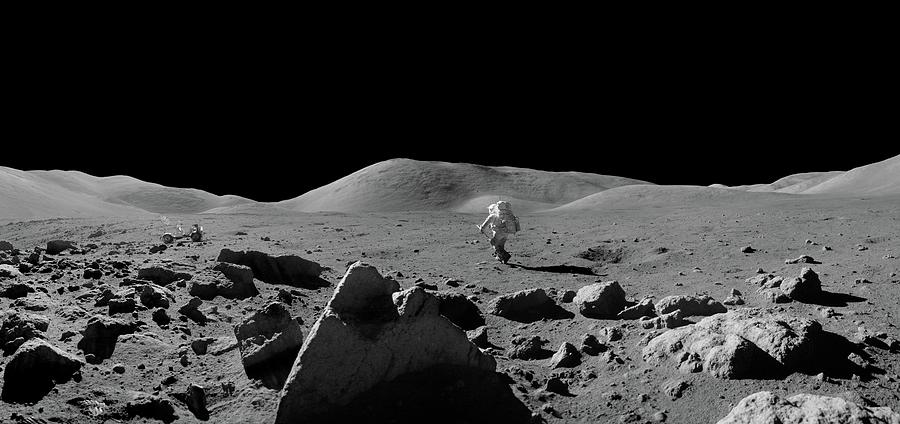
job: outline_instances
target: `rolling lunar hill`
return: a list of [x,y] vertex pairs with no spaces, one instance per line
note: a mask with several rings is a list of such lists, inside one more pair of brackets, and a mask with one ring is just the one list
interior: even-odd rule
[[212,209],[247,204],[254,201],[238,196],[218,196],[201,190],[169,187],[143,181],[127,176],[95,177],[82,172],[54,170],[46,171],[23,171],[0,166],[0,218],[42,218],[66,216],[125,216],[152,213],[198,213]]
[[620,177],[576,172],[551,172],[511,167],[492,167],[460,163],[430,162],[402,159],[393,159],[372,165],[329,184],[306,193],[296,198],[278,203],[278,205],[292,210],[306,212],[330,211],[341,212],[384,212],[418,210],[440,210],[462,212],[484,212],[487,205],[499,199],[512,201],[517,211],[524,212],[552,208],[611,188],[634,184],[650,184],[644,181]]
[[900,154],[885,160],[853,169],[849,171],[811,172],[791,175],[780,179],[770,184],[762,184],[728,187],[720,185],[712,186],[718,188],[727,188],[755,192],[771,192],[801,194],[839,195],[845,196],[862,195],[900,195]]

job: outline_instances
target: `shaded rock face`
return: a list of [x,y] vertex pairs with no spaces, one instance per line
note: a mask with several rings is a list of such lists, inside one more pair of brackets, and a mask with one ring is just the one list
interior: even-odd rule
[[164,286],[179,280],[189,280],[193,277],[191,274],[183,272],[178,272],[159,266],[151,266],[138,269],[138,279],[148,280],[160,285]]
[[759,309],[740,309],[734,311],[705,318],[697,323],[668,331],[651,340],[642,352],[644,360],[655,365],[669,364],[685,373],[705,372],[715,377],[727,379],[762,378],[801,368],[813,362],[816,343],[824,337],[820,324],[812,320],[782,315],[774,315]]
[[878,423],[891,424],[900,423],[900,415],[887,407],[869,407],[851,402],[841,398],[806,394],[799,394],[785,398],[767,391],[762,391],[746,397],[739,402],[728,415],[720,420],[717,424],[763,423],[776,422],[784,424],[819,423],[843,424],[860,423]]
[[609,282],[597,283],[585,286],[579,289],[573,301],[578,307],[581,314],[586,317],[593,318],[607,318],[615,316],[624,309],[626,304],[625,293],[617,281],[607,281]]
[[656,304],[656,311],[658,315],[666,314],[680,309],[683,317],[692,316],[707,316],[726,312],[727,308],[722,304],[711,297],[706,295],[677,295],[675,296],[669,296],[662,299]]
[[85,355],[92,354],[98,363],[105,359],[110,358],[115,349],[116,344],[120,335],[129,334],[135,332],[135,325],[131,323],[101,315],[96,315],[89,319],[88,323],[83,333],[83,337],[78,344],[78,348],[83,351]]
[[14,250],[14,248],[12,244],[7,241],[0,241],[0,251],[10,251]]
[[169,400],[157,396],[144,393],[134,393],[134,399],[126,403],[125,408],[126,414],[130,417],[141,417],[159,420],[169,424],[176,419],[174,408]]
[[535,321],[547,316],[552,315],[558,307],[555,303],[546,293],[543,289],[538,288],[534,289],[524,290],[499,296],[491,301],[489,313],[512,320],[519,321]]
[[306,288],[315,288],[328,286],[328,283],[320,278],[322,268],[318,263],[304,259],[298,256],[288,255],[274,257],[262,252],[254,251],[234,251],[227,249],[222,249],[217,259],[218,262],[225,262],[249,267],[252,271],[253,277],[270,284],[286,284],[292,286]]
[[168,289],[155,284],[149,284],[135,288],[136,293],[139,293],[140,300],[143,305],[149,308],[168,308],[174,300],[174,294]]
[[22,276],[22,273],[18,269],[18,268],[12,265],[6,264],[2,264],[4,265],[0,265],[0,280],[11,279],[17,278]]
[[581,361],[581,354],[575,346],[567,342],[563,342],[558,350],[551,358],[549,366],[552,368],[570,368],[579,365]]
[[210,300],[217,296],[221,296],[230,299],[245,299],[260,294],[253,281],[254,277],[253,271],[249,267],[242,265],[238,265],[226,262],[220,262],[215,265],[213,269],[222,273],[227,281],[216,280],[211,282],[194,282],[189,293],[204,300]]
[[649,317],[655,315],[655,309],[652,298],[647,297],[641,300],[636,304],[627,307],[617,314],[617,318],[630,320],[631,319],[638,319],[644,317]]
[[34,339],[25,343],[18,349],[4,369],[2,398],[5,402],[22,403],[36,402],[45,396],[57,384],[67,382],[79,371],[83,363],[75,357],[40,339]]
[[240,349],[242,361],[245,371],[249,377],[261,380],[267,387],[280,389],[288,375],[303,342],[302,330],[298,322],[292,318],[285,305],[279,302],[271,302],[262,309],[247,317],[239,324],[235,326],[234,333]]
[[463,294],[447,292],[439,292],[433,294],[439,301],[439,310],[440,314],[462,329],[465,330],[472,330],[485,325],[485,320],[479,308]]
[[545,359],[553,353],[543,348],[543,346],[549,342],[538,336],[531,336],[529,337],[518,337],[513,340],[512,343],[514,347],[512,352],[510,354],[510,358],[514,359],[529,360]]
[[0,346],[3,350],[5,355],[13,354],[23,343],[35,338],[44,338],[43,333],[47,331],[50,322],[48,318],[38,315],[17,312],[10,310],[5,313],[3,317],[3,322],[0,326]]
[[792,299],[802,301],[814,300],[822,295],[821,282],[817,274],[809,268],[802,268],[799,277],[791,278],[785,280],[780,284],[780,288],[783,293]]
[[77,246],[71,241],[58,240],[54,240],[47,243],[46,254],[52,255],[56,255],[63,252],[67,250],[73,249]]
[[[396,422],[458,421],[461,416],[477,417],[476,423],[493,417],[504,422],[526,422],[531,414],[520,402],[503,397],[512,393],[495,375],[496,361],[469,342],[463,331],[439,314],[439,300],[418,286],[400,292],[397,282],[382,277],[373,266],[358,262],[350,266],[324,311],[312,328],[299,354],[279,400],[275,423],[314,422],[364,422],[379,421],[378,417],[390,417]],[[452,391],[453,396],[443,395]]]

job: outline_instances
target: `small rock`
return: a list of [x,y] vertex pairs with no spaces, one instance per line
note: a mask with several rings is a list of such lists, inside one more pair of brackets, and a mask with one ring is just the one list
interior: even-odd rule
[[623,310],[626,304],[625,293],[617,281],[606,281],[608,282],[597,283],[585,286],[579,289],[573,301],[578,307],[581,314],[586,317],[591,318],[606,318],[613,317]]
[[594,335],[590,334],[583,334],[581,341],[581,352],[582,352],[588,355],[595,356],[607,349],[605,345],[600,342]]
[[821,263],[816,261],[811,257],[807,255],[802,255],[794,259],[791,259],[785,260],[785,264],[796,264],[801,263],[816,264]]
[[575,346],[567,342],[563,342],[557,352],[552,357],[549,364],[550,368],[569,368],[574,367],[580,364],[581,354]]
[[513,340],[512,343],[515,347],[509,358],[516,359],[529,360],[542,359],[544,352],[543,346],[548,342],[538,336],[532,336],[528,337],[519,337]]
[[478,347],[484,349],[492,347],[489,341],[488,342],[487,327],[485,326],[481,326],[474,330],[469,331],[467,335],[470,341]]
[[569,395],[569,390],[568,385],[564,382],[558,377],[553,377],[548,379],[545,386],[545,390],[549,392],[555,393],[563,395]]
[[113,371],[119,374],[123,374],[125,371],[126,370],[124,364],[120,363],[118,363],[114,365],[112,369]]
[[741,249],[741,253],[752,253],[756,251],[757,250],[753,248],[749,245],[747,246],[746,246]]
[[607,342],[612,342],[617,341],[622,339],[624,335],[621,329],[617,327],[605,327],[600,330],[600,336]]
[[669,380],[664,383],[661,388],[661,391],[668,396],[670,399],[675,400],[681,397],[683,393],[690,385],[689,383],[683,380],[677,379],[675,380]]
[[152,318],[154,322],[161,326],[166,325],[170,323],[171,319],[168,315],[165,309],[160,308],[153,311]]

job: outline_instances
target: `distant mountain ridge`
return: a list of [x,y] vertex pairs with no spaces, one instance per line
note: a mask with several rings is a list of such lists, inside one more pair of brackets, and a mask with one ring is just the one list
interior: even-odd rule
[[624,206],[699,201],[728,201],[740,193],[753,194],[851,196],[900,196],[900,155],[848,171],[808,172],[786,176],[772,183],[730,187],[715,185],[709,187],[689,186],[657,186],[645,181],[621,177],[579,172],[553,172],[502,166],[495,167],[472,164],[395,159],[379,162],[294,198],[279,202],[267,203],[232,195],[219,196],[197,189],[168,187],[125,176],[97,177],[77,171],[22,171],[0,165],[0,219],[35,219],[57,217],[100,216],[135,216],[151,214],[242,213],[344,212],[349,213],[416,211],[485,212],[488,204],[500,199],[512,202],[517,212],[583,210],[613,205]]

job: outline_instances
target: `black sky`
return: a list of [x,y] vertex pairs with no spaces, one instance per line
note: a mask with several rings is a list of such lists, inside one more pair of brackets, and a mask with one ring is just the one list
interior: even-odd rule
[[750,37],[719,39],[709,34],[577,43],[543,38],[475,42],[451,37],[424,41],[412,36],[289,39],[266,33],[252,37],[194,37],[190,42],[141,38],[120,41],[99,33],[92,44],[56,39],[43,44],[44,49],[23,51],[10,104],[14,104],[0,165],[21,169],[74,169],[100,176],[123,174],[166,185],[199,188],[218,194],[236,194],[267,202],[292,198],[376,162],[397,157],[618,175],[664,184],[763,184],[796,172],[850,169],[900,154],[896,125],[896,68],[891,57],[864,38]]

